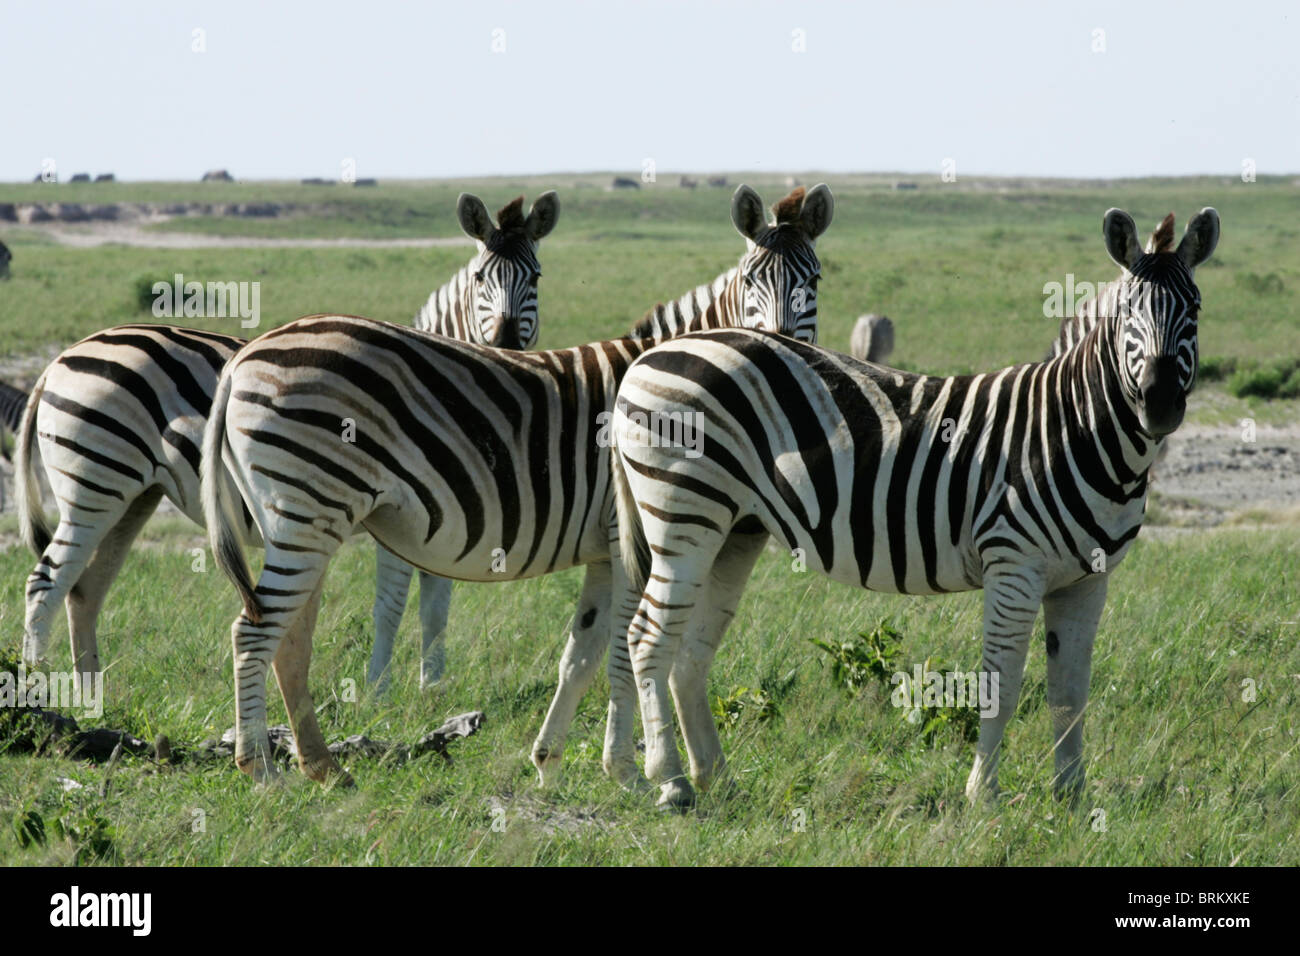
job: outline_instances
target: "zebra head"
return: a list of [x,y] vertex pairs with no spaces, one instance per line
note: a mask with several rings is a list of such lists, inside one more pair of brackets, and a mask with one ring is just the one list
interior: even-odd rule
[[538,242],[554,228],[559,216],[559,201],[555,191],[548,191],[538,198],[525,218],[522,212],[523,196],[516,198],[499,211],[495,226],[482,201],[474,195],[462,193],[458,199],[457,214],[462,230],[477,242],[478,254],[466,269],[467,277],[462,303],[472,341],[491,346],[514,349],[528,349],[534,344],[538,333],[538,281],[541,275],[537,254]]
[[1216,209],[1206,206],[1187,225],[1183,239],[1174,250],[1174,225],[1171,213],[1152,236],[1145,252],[1140,244],[1134,220],[1124,211],[1112,207],[1104,216],[1103,231],[1108,254],[1125,272],[1113,286],[1103,312],[1114,322],[1115,363],[1123,393],[1136,412],[1141,428],[1156,438],[1166,436],[1180,425],[1186,410],[1186,397],[1195,382],[1198,360],[1197,323],[1201,297],[1193,279],[1193,270],[1212,255],[1219,237],[1220,223]]
[[817,285],[820,274],[820,263],[814,249],[816,240],[830,224],[833,213],[833,199],[828,186],[821,184],[807,192],[800,186],[772,207],[776,223],[768,224],[758,193],[742,184],[733,195],[731,210],[734,226],[747,240],[747,251],[740,261],[736,277],[741,326],[782,333],[803,341],[815,342],[817,333]]

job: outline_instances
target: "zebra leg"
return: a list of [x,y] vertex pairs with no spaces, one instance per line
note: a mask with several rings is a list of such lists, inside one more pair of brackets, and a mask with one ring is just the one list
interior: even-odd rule
[[607,775],[626,790],[647,791],[651,786],[637,767],[635,741],[635,722],[639,709],[634,672],[630,657],[627,637],[629,628],[641,600],[641,594],[631,588],[617,551],[616,541],[613,546],[612,576],[609,597],[610,618],[609,651],[607,673],[610,691],[602,765]]
[[422,654],[420,668],[420,688],[425,691],[437,684],[442,678],[445,668],[445,630],[448,618],[452,587],[452,580],[420,571],[419,575],[420,589],[420,602],[419,611],[422,639]]
[[[266,699],[267,668],[276,658],[281,643],[319,589],[331,554],[320,550],[283,550],[273,543],[276,539],[269,533],[265,562],[255,590],[263,606],[261,622],[254,623],[243,610],[232,625],[236,695],[236,737],[235,758],[237,766],[261,784],[278,776],[269,748]],[[310,633],[296,639],[282,667],[300,681],[305,694],[305,669],[311,653]],[[318,760],[317,741],[310,736],[311,727],[304,726],[304,736],[295,735],[301,753],[305,748]],[[299,707],[299,684],[292,683],[293,698],[285,701],[291,719],[306,719]]]
[[[27,580],[23,660],[30,667],[44,666],[48,647],[50,631],[56,609],[71,593],[101,543],[124,515],[126,509],[118,503],[118,508],[86,510],[75,504],[69,506],[85,516],[81,522],[63,514],[50,540]],[[86,664],[98,669],[98,662],[87,660]]]
[[373,611],[374,643],[367,671],[367,682],[373,685],[379,695],[387,691],[390,677],[389,669],[394,643],[405,609],[413,567],[377,543],[376,562],[376,595]]
[[694,792],[682,769],[673,728],[673,714],[669,694],[669,680],[679,644],[690,623],[696,603],[706,597],[707,572],[699,574],[677,574],[661,564],[657,554],[645,590],[628,633],[629,650],[640,695],[642,722],[646,737],[645,773],[648,779],[661,787],[659,806],[685,808],[694,805]]
[[1054,792],[1056,797],[1074,802],[1082,795],[1085,779],[1083,760],[1083,720],[1088,698],[1094,639],[1106,596],[1108,575],[1099,573],[1090,575],[1074,585],[1047,595],[1044,601],[1047,667],[1047,695],[1053,723],[1055,767]]
[[688,755],[692,781],[699,790],[707,790],[724,770],[725,760],[715,721],[707,697],[707,678],[719,644],[733,618],[741,596],[768,536],[763,534],[734,533],[728,538],[714,565],[707,593],[697,608],[671,671],[670,684]]
[[66,602],[74,664],[74,676],[78,683],[90,679],[101,671],[97,643],[97,620],[107,593],[120,571],[132,544],[142,527],[155,510],[163,494],[162,488],[156,486],[147,490],[132,502],[123,516],[108,532],[95,550],[90,561],[68,594]]
[[329,751],[316,718],[314,705],[308,686],[308,676],[314,631],[321,598],[323,581],[318,584],[293,624],[288,629],[279,645],[273,661],[273,667],[294,735],[300,768],[306,777],[324,784],[336,775],[342,785],[352,785],[352,779],[340,766],[333,754]]
[[972,803],[995,798],[999,792],[997,779],[1001,745],[1006,725],[1015,712],[1023,679],[1027,650],[1035,619],[1043,597],[1044,585],[1040,574],[1032,569],[1003,562],[986,569],[984,580],[984,627],[982,669],[990,681],[997,677],[997,706],[993,713],[982,713],[975,760],[965,788],[966,795]]
[[603,561],[587,565],[583,586],[569,636],[559,666],[559,682],[550,707],[532,749],[532,760],[538,771],[541,787],[554,787],[559,781],[565,739],[579,702],[589,687],[602,658],[609,637],[611,564]]

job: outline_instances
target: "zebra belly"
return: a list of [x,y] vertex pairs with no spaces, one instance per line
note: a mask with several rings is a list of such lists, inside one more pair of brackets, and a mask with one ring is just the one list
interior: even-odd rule
[[[437,532],[426,541],[420,525],[399,509],[380,507],[365,519],[364,526],[379,543],[412,565],[428,573],[456,580],[482,582],[494,582],[530,578],[599,560],[609,560],[608,544],[594,546],[592,540],[582,541],[578,546],[556,549],[553,542],[549,548],[534,549],[532,539],[518,540],[507,550],[499,539],[485,538],[465,552],[463,531],[446,529]],[[598,535],[586,535],[586,539],[604,540]]]

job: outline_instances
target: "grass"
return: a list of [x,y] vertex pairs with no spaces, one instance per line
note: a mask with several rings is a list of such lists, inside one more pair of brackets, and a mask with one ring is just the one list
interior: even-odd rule
[[[1262,362],[1300,355],[1300,325],[1294,321],[1291,295],[1242,276],[1276,276],[1286,290],[1300,287],[1300,233],[1289,225],[1300,210],[1300,190],[1287,181],[1159,180],[1080,185],[983,183],[929,184],[913,192],[891,192],[887,180],[830,176],[837,203],[834,222],[819,245],[824,277],[819,302],[822,343],[846,349],[853,322],[863,312],[885,312],[898,326],[898,363],[944,375],[982,371],[1041,358],[1058,322],[1043,315],[1045,283],[1110,280],[1117,272],[1100,243],[1100,217],[1110,204],[1128,208],[1146,230],[1172,209],[1181,227],[1200,206],[1215,205],[1223,217],[1223,238],[1216,254],[1197,274],[1204,303],[1200,331],[1202,355]],[[0,185],[0,202],[63,201],[276,201],[312,204],[310,210],[282,219],[177,219],[167,228],[264,236],[371,237],[460,236],[454,217],[454,197],[461,188],[478,191],[493,208],[522,191],[531,201],[545,188],[561,189],[560,225],[542,245],[541,347],[561,347],[621,334],[652,304],[679,294],[735,263],[744,246],[728,221],[729,189],[679,190],[672,176],[630,194],[596,188],[609,179],[596,174],[455,183],[401,183],[360,190],[269,183],[201,184]],[[190,280],[260,281],[263,330],[314,311],[343,311],[405,323],[434,289],[469,258],[467,248],[169,250],[111,247],[91,251],[56,246],[27,230],[11,229],[3,237],[15,253],[13,279],[0,285],[0,327],[7,332],[2,350],[21,355],[53,341],[66,344],[107,325],[149,317],[136,307],[135,281],[142,276],[183,274]],[[760,178],[754,180],[769,203],[784,193],[785,186]],[[195,322],[238,334],[234,318]]]
[[[710,679],[710,697],[724,702],[740,688],[770,687],[777,709],[741,708],[721,726],[736,791],[704,795],[698,812],[684,819],[659,815],[647,799],[620,791],[601,773],[604,677],[583,702],[568,744],[565,781],[553,794],[537,790],[527,754],[553,689],[563,635],[578,592],[581,573],[571,571],[528,583],[457,587],[448,639],[450,679],[431,695],[417,691],[414,613],[408,616],[389,699],[347,701],[348,680],[360,683],[369,649],[373,551],[359,542],[346,546],[330,574],[315,651],[312,685],[326,735],[414,741],[454,712],[483,708],[489,721],[479,735],[456,744],[453,767],[426,757],[397,768],[361,758],[352,762],[356,790],[323,790],[292,773],[284,786],[260,792],[224,761],[158,773],[143,759],[126,758],[101,799],[103,767],[47,758],[6,756],[0,782],[0,812],[14,822],[33,809],[45,819],[101,819],[114,847],[106,862],[180,864],[394,863],[699,864],[842,863],[1251,865],[1300,863],[1295,672],[1300,672],[1296,576],[1300,546],[1291,533],[1228,531],[1167,544],[1140,540],[1114,579],[1095,654],[1087,737],[1089,788],[1074,812],[1050,798],[1050,726],[1045,701],[1041,626],[1034,640],[1020,712],[1009,727],[1002,781],[1007,800],[995,813],[969,811],[960,796],[974,749],[956,728],[941,730],[930,747],[875,680],[853,694],[836,684],[828,658],[810,638],[848,639],[888,615],[901,635],[898,671],[933,657],[967,669],[978,665],[979,594],[924,599],[869,595],[793,571],[775,552],[763,557]],[[104,723],[189,745],[222,732],[233,720],[228,627],[236,602],[219,572],[194,573],[182,527],[175,547],[144,548],[133,555],[101,622],[109,704]],[[0,832],[0,864],[68,862],[80,845],[66,838],[24,848],[10,825]],[[4,579],[20,581],[32,562],[13,549],[0,556]],[[0,604],[8,621],[22,616],[19,588],[10,588]],[[53,647],[55,664],[69,665],[67,644]],[[283,719],[282,705],[272,689],[272,720]],[[1256,699],[1242,700],[1245,680],[1254,681]],[[84,787],[65,793],[59,777]]]
[[[527,754],[553,691],[566,628],[581,586],[580,570],[527,582],[457,587],[449,632],[449,679],[431,694],[418,692],[415,613],[407,613],[388,699],[359,694],[372,636],[373,549],[352,542],[333,564],[315,646],[312,688],[326,734],[413,742],[454,713],[482,708],[489,720],[479,735],[455,744],[453,767],[425,757],[400,767],[355,759],[356,790],[323,790],[290,773],[285,786],[259,792],[224,761],[159,772],[145,760],[125,758],[103,797],[104,767],[46,757],[0,756],[0,864],[520,863],[585,864],[1300,864],[1295,673],[1300,673],[1297,540],[1291,528],[1235,527],[1138,542],[1114,578],[1097,643],[1086,742],[1090,786],[1076,811],[1052,801],[1041,626],[1034,640],[1021,712],[1009,727],[1001,780],[1008,799],[989,813],[966,810],[961,794],[974,751],[959,726],[939,726],[929,737],[904,720],[877,679],[850,693],[836,684],[832,660],[811,641],[849,642],[887,617],[899,634],[898,670],[932,659],[974,669],[979,658],[980,594],[919,598],[869,595],[797,572],[776,552],[763,556],[709,682],[736,789],[704,795],[695,815],[661,816],[646,798],[621,792],[600,771],[606,686],[603,674],[583,702],[568,742],[565,780],[554,793],[539,792]],[[873,310],[895,318],[900,364],[936,372],[980,371],[1042,356],[1057,324],[1042,315],[1045,282],[1114,277],[1098,236],[1101,212],[1119,204],[1149,227],[1172,208],[1182,222],[1201,205],[1217,205],[1225,223],[1219,251],[1197,276],[1203,298],[1201,349],[1218,367],[1193,398],[1189,421],[1233,428],[1245,416],[1264,424],[1294,424],[1300,401],[1231,395],[1224,386],[1234,373],[1300,356],[1291,292],[1300,281],[1294,220],[1300,192],[1286,181],[1127,181],[1108,184],[976,183],[892,193],[887,177],[831,177],[837,216],[822,244],[821,342],[844,348],[855,316]],[[286,184],[0,185],[0,201],[282,201],[302,206],[285,220],[181,220],[167,228],[264,235],[393,237],[454,234],[454,194],[466,187],[495,205],[520,192],[561,189],[562,221],[542,246],[542,346],[555,347],[620,334],[652,303],[684,291],[733,263],[743,247],[727,219],[728,190],[677,190],[674,176],[632,195],[602,192],[596,175],[463,183],[383,183],[376,190],[316,189]],[[77,250],[17,228],[2,235],[15,254],[13,279],[0,285],[0,326],[8,359],[51,352],[102,326],[149,319],[137,302],[136,280],[182,272],[187,279],[260,281],[263,330],[311,311],[346,311],[403,322],[468,255],[467,248]],[[234,723],[229,628],[237,602],[220,572],[191,570],[202,533],[175,518],[151,521],[100,617],[109,704],[102,724],[191,746]],[[23,617],[22,584],[33,562],[0,518],[0,612],[14,650]],[[52,647],[55,667],[70,666],[63,625]],[[769,202],[785,191],[773,181],[756,181]],[[191,322],[234,333],[236,319]],[[46,824],[44,842],[32,838],[34,813]],[[271,720],[285,719],[272,684]]]

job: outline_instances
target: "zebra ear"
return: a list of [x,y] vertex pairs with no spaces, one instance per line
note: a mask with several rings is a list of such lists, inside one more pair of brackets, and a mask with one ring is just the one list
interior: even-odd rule
[[537,242],[553,230],[558,220],[560,206],[557,193],[553,190],[540,195],[531,208],[525,223],[525,232],[532,241]]
[[828,228],[832,220],[834,204],[832,195],[828,186],[824,183],[816,186],[806,195],[800,214],[801,224],[810,241],[814,240]]
[[732,196],[731,213],[733,224],[741,235],[752,241],[768,226],[764,212],[761,199],[755,191],[742,183]]
[[1117,208],[1111,208],[1106,213],[1103,220],[1103,231],[1107,252],[1114,261],[1126,270],[1130,270],[1142,254],[1142,248],[1134,221],[1126,212]]
[[1212,207],[1204,207],[1187,225],[1184,236],[1175,252],[1189,269],[1195,268],[1210,257],[1217,245],[1220,231],[1220,219],[1216,209]]
[[458,198],[457,207],[457,214],[462,230],[472,238],[484,243],[495,229],[491,216],[483,203],[477,196],[463,192]]

